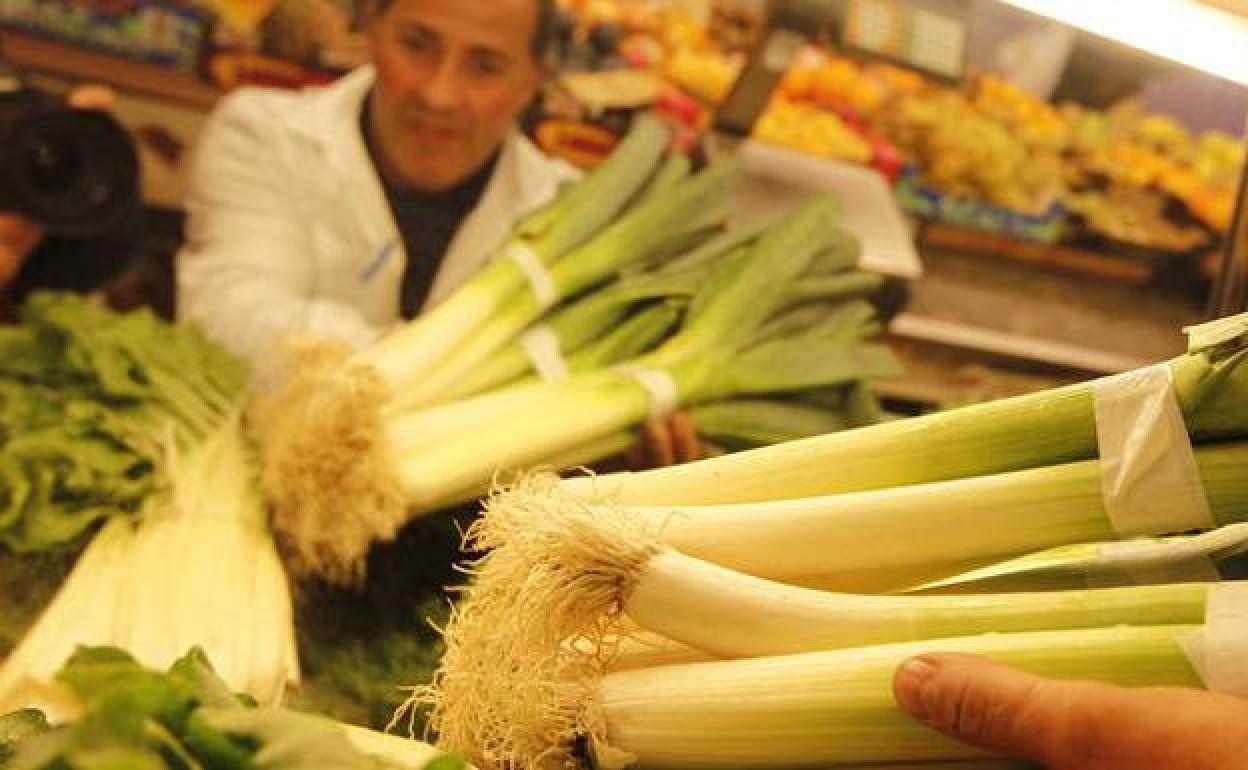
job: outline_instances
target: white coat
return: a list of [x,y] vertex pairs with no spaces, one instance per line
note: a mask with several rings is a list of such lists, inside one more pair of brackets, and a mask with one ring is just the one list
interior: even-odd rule
[[[209,120],[197,150],[187,202],[186,243],[177,259],[178,315],[197,322],[231,351],[252,361],[260,372],[271,369],[288,335],[309,334],[342,341],[354,347],[367,346],[398,320],[400,286],[406,258],[402,240],[360,129],[361,108],[375,76],[366,66],[330,86],[295,92],[245,88],[226,97]],[[426,309],[437,303],[482,268],[517,217],[552,200],[562,182],[577,175],[571,167],[547,157],[516,131],[506,139],[496,168],[478,204],[458,229],[436,276]]]

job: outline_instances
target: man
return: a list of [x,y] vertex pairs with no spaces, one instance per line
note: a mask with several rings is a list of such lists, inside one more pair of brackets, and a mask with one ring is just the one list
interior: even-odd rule
[[375,0],[368,9],[366,32],[372,63],[329,87],[297,93],[248,88],[227,98],[208,124],[197,156],[188,203],[188,243],[178,259],[179,314],[198,321],[229,348],[264,368],[277,356],[283,339],[292,333],[312,333],[360,346],[370,343],[399,320],[413,317],[447,296],[485,263],[516,217],[553,199],[560,183],[576,175],[571,168],[547,158],[515,129],[515,119],[536,93],[543,76],[542,55],[552,31],[553,9],[550,0],[493,0],[484,4],[451,0]]
[[1050,770],[1229,770],[1247,767],[1243,754],[1248,735],[1248,700],[1215,693],[1179,688],[1125,688],[1095,683],[1044,679],[971,655],[935,654],[916,657],[902,664],[893,680],[897,702],[914,717],[952,737],[1009,756],[1037,761]]

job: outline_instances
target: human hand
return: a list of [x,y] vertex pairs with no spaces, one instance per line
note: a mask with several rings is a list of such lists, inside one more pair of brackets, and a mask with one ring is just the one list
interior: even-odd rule
[[894,677],[894,694],[900,706],[917,719],[953,738],[1009,757],[1037,761],[1050,770],[1224,770],[1244,767],[1243,745],[1248,741],[1248,701],[1215,693],[1183,688],[1126,688],[1091,682],[1043,679],[977,656],[957,654],[925,654],[903,663]]
[[43,230],[39,225],[17,214],[9,212],[0,212],[0,291],[10,285],[17,275],[29,254],[36,247],[43,237]]
[[688,412],[677,411],[664,421],[647,423],[643,428],[639,442],[627,451],[626,458],[629,468],[635,470],[658,468],[695,461],[701,458],[701,446],[692,417]]
[[100,85],[89,84],[78,86],[71,90],[67,98],[68,105],[78,109],[91,110],[107,110],[112,108],[116,101],[116,95],[110,88]]

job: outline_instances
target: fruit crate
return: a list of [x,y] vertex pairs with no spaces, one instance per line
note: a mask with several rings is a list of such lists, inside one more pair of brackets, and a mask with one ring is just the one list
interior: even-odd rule
[[922,183],[917,169],[908,166],[894,186],[894,193],[903,211],[919,218],[1042,244],[1055,244],[1061,239],[1067,222],[1067,212],[1060,202],[1055,201],[1041,214],[1022,213],[982,200],[949,195]]

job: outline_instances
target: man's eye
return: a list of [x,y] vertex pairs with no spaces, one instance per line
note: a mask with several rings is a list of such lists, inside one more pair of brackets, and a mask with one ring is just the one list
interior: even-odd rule
[[411,36],[400,39],[402,46],[408,51],[414,53],[423,53],[429,51],[432,47],[432,43],[427,37],[421,36]]
[[479,55],[471,57],[470,61],[473,69],[477,74],[488,76],[495,76],[503,74],[506,70],[506,64],[497,57],[488,55]]

